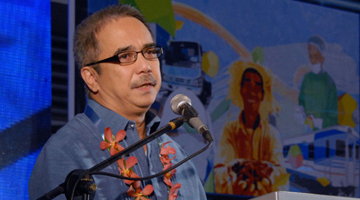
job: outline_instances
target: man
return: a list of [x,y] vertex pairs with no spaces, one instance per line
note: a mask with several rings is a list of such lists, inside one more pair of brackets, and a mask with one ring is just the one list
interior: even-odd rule
[[302,106],[305,113],[308,118],[312,123],[313,129],[319,129],[329,127],[338,124],[337,92],[336,86],[334,81],[329,75],[323,68],[325,60],[324,54],[325,48],[325,42],[321,37],[317,36],[311,36],[308,41],[308,47],[309,57],[311,65],[311,72],[305,74],[300,90],[299,99],[299,106]]
[[[156,97],[161,85],[160,67],[158,58],[162,53],[162,49],[155,45],[150,31],[142,15],[135,9],[126,5],[114,5],[103,9],[90,16],[77,27],[74,39],[74,52],[77,63],[80,67],[81,75],[88,89],[88,100],[85,112],[76,116],[48,140],[39,156],[29,181],[29,193],[30,199],[35,199],[55,188],[64,181],[68,173],[75,169],[88,169],[110,157],[110,151],[100,149],[100,143],[104,140],[102,135],[107,127],[115,134],[122,130],[126,130],[126,137],[118,144],[125,148],[153,132],[157,127],[160,120],[149,110]],[[144,177],[160,172],[165,168],[159,156],[161,146],[168,142],[170,146],[176,150],[176,157],[171,161],[175,163],[188,156],[169,136],[163,135],[156,139],[131,154],[137,158],[137,164],[126,172],[130,174],[131,170],[139,176]],[[175,183],[182,183],[178,193],[178,199],[206,199],[202,184],[192,163],[187,162],[178,168],[171,181]],[[124,180],[103,176],[94,175],[94,181],[98,188],[95,195],[95,199],[133,199],[128,191],[137,184],[126,184]],[[145,181],[141,181],[141,188],[137,188],[136,195],[142,195],[139,191],[148,185],[152,185],[154,192],[145,195],[150,199],[168,199],[169,187],[164,181],[164,176]],[[119,175],[120,167],[115,163],[101,171]],[[111,141],[105,131],[105,142]],[[65,199],[65,195],[59,195],[58,199]],[[119,140],[117,134],[115,140]]]
[[217,193],[234,194],[252,196],[257,196],[280,190],[286,190],[288,186],[288,175],[285,169],[282,165],[283,161],[282,147],[279,133],[273,126],[268,123],[268,118],[269,114],[277,109],[271,91],[271,76],[259,65],[254,63],[236,62],[230,67],[229,72],[232,76],[229,86],[229,97],[235,105],[242,109],[237,119],[226,123],[223,129],[223,133],[219,142],[214,170],[215,174],[215,189]]

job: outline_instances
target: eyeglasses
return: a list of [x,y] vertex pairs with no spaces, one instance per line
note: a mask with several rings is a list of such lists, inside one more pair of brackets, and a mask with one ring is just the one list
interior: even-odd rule
[[145,59],[149,60],[153,60],[159,58],[163,53],[163,48],[159,46],[154,46],[156,47],[152,47],[146,48],[140,51],[126,51],[105,59],[87,64],[85,65],[88,66],[94,65],[100,63],[104,63],[108,62],[113,63],[118,63],[123,65],[127,65],[133,63],[137,60],[138,53],[141,53]]

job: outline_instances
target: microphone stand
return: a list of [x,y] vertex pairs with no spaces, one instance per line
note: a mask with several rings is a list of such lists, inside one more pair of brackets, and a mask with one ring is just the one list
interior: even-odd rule
[[143,139],[136,142],[130,146],[120,152],[97,164],[91,168],[86,170],[82,169],[78,169],[74,170],[67,175],[65,182],[61,184],[57,187],[49,192],[45,194],[37,200],[49,200],[54,198],[61,194],[65,193],[66,199],[72,199],[73,196],[82,196],[84,200],[93,199],[96,191],[96,186],[90,174],[96,173],[105,168],[134,151],[151,141],[170,131],[174,130],[182,125],[184,121],[182,117],[179,117],[172,120],[166,125]]

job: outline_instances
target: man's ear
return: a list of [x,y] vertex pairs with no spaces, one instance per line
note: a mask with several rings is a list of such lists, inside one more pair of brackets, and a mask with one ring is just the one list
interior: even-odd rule
[[82,68],[81,69],[81,74],[82,78],[87,86],[92,92],[97,93],[99,89],[98,80],[98,74],[97,72],[94,68],[86,66]]

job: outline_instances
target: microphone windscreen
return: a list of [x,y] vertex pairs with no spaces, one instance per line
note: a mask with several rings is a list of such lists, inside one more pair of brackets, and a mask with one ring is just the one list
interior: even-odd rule
[[172,98],[170,102],[171,108],[174,113],[177,114],[181,115],[181,109],[180,109],[182,104],[187,103],[190,105],[191,105],[191,101],[190,98],[185,95],[181,94],[178,94]]

